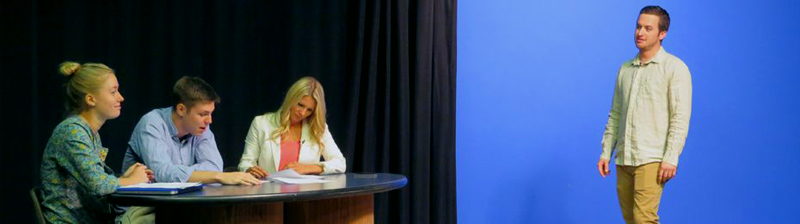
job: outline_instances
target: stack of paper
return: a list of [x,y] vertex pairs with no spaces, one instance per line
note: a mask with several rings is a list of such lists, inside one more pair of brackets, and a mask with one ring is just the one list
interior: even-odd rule
[[290,184],[301,184],[320,183],[333,182],[329,180],[324,180],[322,176],[312,175],[302,175],[298,173],[292,169],[287,169],[268,175],[268,179]]

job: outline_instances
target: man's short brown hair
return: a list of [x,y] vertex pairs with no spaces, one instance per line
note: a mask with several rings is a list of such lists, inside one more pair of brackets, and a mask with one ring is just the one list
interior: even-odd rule
[[215,103],[220,103],[220,98],[211,86],[199,77],[192,77],[184,76],[176,82],[173,88],[173,109],[177,109],[177,105],[183,103],[189,110],[194,105],[198,103],[212,101]]
[[646,6],[640,10],[640,15],[643,14],[654,15],[659,17],[659,31],[668,31],[670,24],[670,18],[668,12],[664,9],[659,6]]

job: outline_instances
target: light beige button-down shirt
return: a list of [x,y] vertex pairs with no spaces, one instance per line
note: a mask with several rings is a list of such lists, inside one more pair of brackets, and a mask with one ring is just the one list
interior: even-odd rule
[[625,62],[621,67],[618,73],[612,105],[602,142],[602,150],[601,159],[610,159],[613,150],[617,150],[615,161],[616,165],[637,166],[653,162],[666,162],[677,166],[687,136],[691,112],[691,101],[692,91],[691,76],[687,66],[678,58],[666,52],[663,46],[649,62],[641,63],[638,54],[631,60]]

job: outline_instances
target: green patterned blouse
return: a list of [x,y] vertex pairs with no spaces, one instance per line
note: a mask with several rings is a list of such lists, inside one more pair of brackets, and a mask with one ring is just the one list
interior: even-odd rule
[[78,116],[70,116],[57,126],[49,140],[43,155],[41,170],[43,197],[42,203],[45,219],[51,223],[103,223],[112,222],[117,214],[106,200],[106,195],[113,193],[119,186],[119,180],[114,174],[113,170],[104,163],[108,150],[102,146],[99,135],[93,132],[85,120]]

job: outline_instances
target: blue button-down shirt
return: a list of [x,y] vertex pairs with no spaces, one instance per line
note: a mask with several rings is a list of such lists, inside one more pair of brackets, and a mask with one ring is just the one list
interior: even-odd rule
[[177,138],[178,132],[171,116],[173,110],[171,106],[166,108],[155,109],[144,115],[140,120],[133,131],[123,163],[123,172],[129,167],[138,162],[142,163],[154,172],[156,182],[187,182],[192,173],[196,170],[222,172],[223,162],[217,147],[214,136],[209,126],[207,130],[201,135],[197,136],[189,134],[181,139]]

